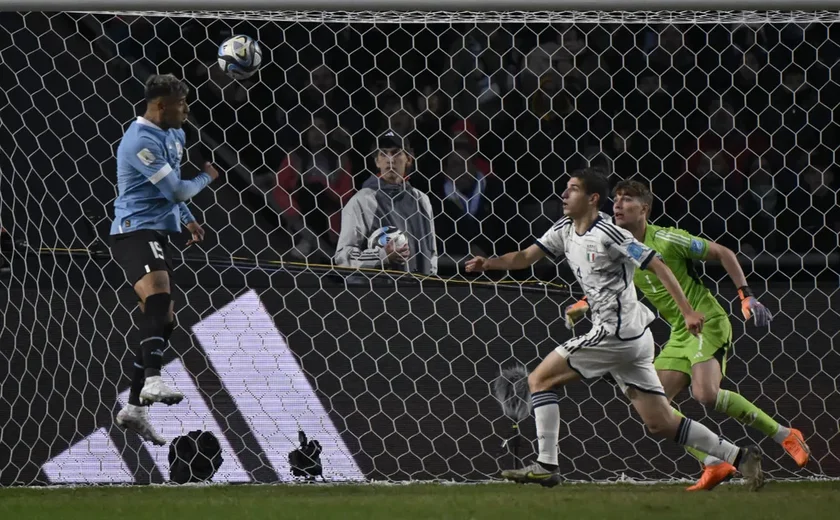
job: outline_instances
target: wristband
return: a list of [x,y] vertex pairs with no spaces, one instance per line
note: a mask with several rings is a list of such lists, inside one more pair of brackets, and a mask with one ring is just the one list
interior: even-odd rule
[[749,286],[746,285],[739,288],[738,289],[738,293],[741,300],[753,296],[753,294]]

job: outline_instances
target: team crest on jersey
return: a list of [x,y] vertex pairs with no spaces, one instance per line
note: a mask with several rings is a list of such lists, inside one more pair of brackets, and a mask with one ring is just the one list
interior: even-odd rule
[[178,160],[179,162],[182,158],[183,150],[182,146],[180,142],[176,141],[175,145]]
[[589,262],[593,263],[595,262],[597,258],[597,254],[593,252],[588,252],[587,254],[587,258]]
[[137,152],[137,156],[144,165],[149,166],[155,161],[155,156],[149,149],[145,148]]

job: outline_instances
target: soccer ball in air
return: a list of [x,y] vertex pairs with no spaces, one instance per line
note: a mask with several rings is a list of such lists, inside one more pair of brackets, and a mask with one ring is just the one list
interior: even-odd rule
[[397,249],[408,243],[408,239],[402,231],[393,226],[385,226],[374,231],[370,236],[368,242],[368,249],[384,248],[390,241],[394,241],[394,247]]
[[259,68],[262,62],[262,51],[256,40],[246,35],[234,35],[227,39],[220,45],[218,53],[218,64],[225,73],[232,78],[238,80],[243,80],[252,76]]

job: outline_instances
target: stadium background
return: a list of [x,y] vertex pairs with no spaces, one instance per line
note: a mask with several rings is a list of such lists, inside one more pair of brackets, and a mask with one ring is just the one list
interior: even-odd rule
[[[752,286],[778,315],[769,333],[736,325],[737,358],[729,366],[732,384],[767,411],[803,427],[815,455],[806,473],[840,477],[836,380],[840,359],[832,344],[837,332],[837,213],[834,151],[837,147],[836,25],[690,26],[508,26],[494,39],[476,37],[476,24],[384,24],[360,29],[344,24],[243,22],[234,31],[256,35],[266,51],[266,65],[247,92],[205,72],[231,23],[215,20],[1,13],[3,143],[0,225],[6,230],[3,243],[0,417],[4,418],[0,451],[2,485],[48,483],[42,464],[104,426],[138,482],[160,480],[137,442],[111,426],[117,395],[127,387],[125,338],[132,336],[131,294],[101,243],[107,234],[113,195],[113,147],[124,126],[142,110],[142,79],[153,69],[180,74],[195,85],[187,176],[210,154],[225,172],[225,183],[198,196],[191,205],[210,231],[202,252],[188,251],[178,273],[181,330],[173,343],[252,480],[274,481],[252,442],[247,422],[228,419],[241,411],[218,394],[224,383],[212,377],[200,343],[183,332],[245,291],[256,290],[360,468],[368,478],[487,479],[510,457],[499,453],[500,440],[510,429],[488,391],[501,362],[532,363],[568,335],[558,314],[570,292],[403,281],[365,290],[328,271],[304,271],[274,263],[294,245],[278,214],[284,209],[274,181],[288,153],[301,153],[314,114],[323,115],[335,154],[346,152],[356,187],[364,180],[374,136],[387,126],[406,125],[419,162],[411,183],[438,194],[449,155],[466,149],[502,188],[492,208],[500,216],[482,237],[453,226],[444,240],[443,276],[456,275],[457,263],[474,242],[491,254],[525,244],[558,215],[557,196],[569,170],[591,163],[610,166],[622,177],[641,172],[664,198],[654,209],[657,220],[700,232],[744,253]],[[666,478],[694,473],[697,465],[677,450],[651,442],[608,382],[571,388],[561,403],[563,470],[572,478]],[[557,30],[588,35],[573,66],[559,58],[539,88],[527,65],[532,48],[557,44]],[[543,264],[520,277],[568,282],[566,268]],[[794,477],[791,464],[766,442],[773,476]],[[726,302],[735,298],[718,268],[704,271]],[[722,425],[723,434],[738,441],[748,433],[730,419]],[[479,104],[482,79],[504,94]],[[416,107],[421,95],[439,94],[439,107]],[[414,105],[416,125],[395,108]],[[446,73],[451,58],[454,71],[486,70],[478,75]],[[814,167],[818,172],[826,188],[810,184]],[[703,414],[693,403],[684,403],[684,411]],[[524,424],[523,436],[532,439],[532,424]],[[756,62],[753,76],[740,66]],[[570,49],[579,39],[561,36]],[[340,125],[352,139],[334,133]]]

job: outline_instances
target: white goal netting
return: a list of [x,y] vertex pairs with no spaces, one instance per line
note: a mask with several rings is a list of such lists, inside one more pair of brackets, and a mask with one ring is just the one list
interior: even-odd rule
[[[165,357],[164,376],[187,395],[179,406],[151,408],[152,421],[169,441],[196,429],[214,432],[224,459],[215,482],[272,482],[290,480],[288,453],[297,447],[299,429],[323,445],[324,476],[331,480],[485,480],[534,453],[532,420],[513,428],[491,394],[491,383],[505,365],[530,367],[569,336],[560,310],[580,294],[566,268],[546,262],[502,279],[464,277],[463,260],[474,254],[501,254],[529,244],[563,213],[558,198],[571,170],[594,165],[614,172],[611,179],[642,178],[654,191],[653,222],[680,226],[736,250],[754,290],[776,316],[769,330],[743,324],[733,286],[719,265],[700,269],[733,317],[735,346],[723,387],[737,390],[779,420],[802,429],[813,451],[811,463],[800,471],[774,442],[681,396],[681,409],[734,441],[759,440],[771,478],[840,477],[838,313],[838,125],[840,26],[836,12],[186,12],[0,13],[0,247],[0,485],[163,482],[169,479],[168,447],[154,448],[114,425],[115,412],[126,402],[136,331],[136,299],[106,247],[115,191],[115,149],[125,127],[143,111],[143,83],[150,73],[175,73],[192,86],[184,176],[211,159],[224,176],[189,204],[209,233],[203,245],[184,248],[186,237],[177,238],[176,309],[180,326]],[[432,199],[441,279],[369,271],[353,276],[331,266],[342,207],[371,174],[375,138],[388,128],[408,137],[417,160],[409,181]],[[700,466],[677,447],[646,438],[641,423],[610,382],[590,381],[561,391],[561,471],[575,480],[668,480],[694,477]],[[232,82],[216,66],[216,47],[230,34],[249,34],[264,48],[264,67],[248,81]],[[659,320],[653,329],[659,346],[667,339],[667,327]]]

